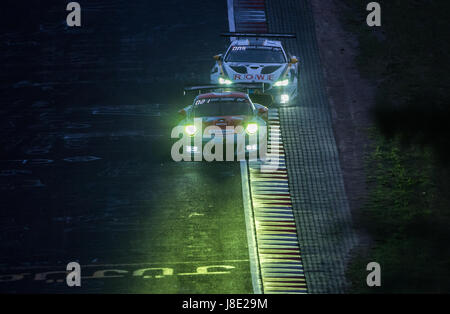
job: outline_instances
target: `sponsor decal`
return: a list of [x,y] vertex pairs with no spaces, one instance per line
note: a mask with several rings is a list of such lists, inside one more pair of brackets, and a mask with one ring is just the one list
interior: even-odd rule
[[263,81],[273,81],[274,79],[274,75],[272,74],[234,74],[233,78],[235,81],[238,80],[245,80],[250,81],[248,80]]

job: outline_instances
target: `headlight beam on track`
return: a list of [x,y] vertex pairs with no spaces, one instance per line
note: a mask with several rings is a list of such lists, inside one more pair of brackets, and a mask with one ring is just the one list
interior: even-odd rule
[[[274,168],[267,171],[261,171],[262,161],[248,161],[248,173],[251,203],[251,215],[253,219],[258,264],[262,285],[262,293],[298,293],[302,294],[307,293],[307,289],[296,226],[289,189],[289,183],[285,160],[284,147],[281,134],[277,109],[270,109],[269,114],[269,139],[268,145],[269,149],[268,156],[279,155],[278,160],[272,161],[268,160],[267,163],[274,162]],[[246,163],[240,165],[246,168]]]

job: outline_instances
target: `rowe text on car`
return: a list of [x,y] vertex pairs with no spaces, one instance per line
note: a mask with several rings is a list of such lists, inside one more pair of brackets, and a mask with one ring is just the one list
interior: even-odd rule
[[298,61],[295,56],[291,56],[285,51],[281,42],[270,39],[273,37],[294,38],[295,36],[291,34],[256,34],[226,33],[225,36],[234,36],[230,45],[224,54],[219,54],[214,57],[216,61],[210,73],[210,80],[212,84],[231,85],[236,83],[241,84],[261,84],[262,89],[249,91],[250,95],[253,99],[257,99],[261,95],[270,96],[270,101],[265,98],[266,105],[273,101],[275,104],[286,104],[294,102],[298,95]]

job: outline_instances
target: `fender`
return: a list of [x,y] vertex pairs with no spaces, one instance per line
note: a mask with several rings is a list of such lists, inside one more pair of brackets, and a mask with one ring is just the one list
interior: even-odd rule
[[219,68],[220,75],[223,77],[224,75],[224,73],[222,61],[222,56],[220,53],[219,55],[215,55],[214,58],[216,61]]
[[285,70],[281,76],[280,74],[280,78],[283,78],[287,76],[287,74],[291,67],[292,66],[297,63],[298,63],[298,59],[294,57],[292,57],[289,62]]

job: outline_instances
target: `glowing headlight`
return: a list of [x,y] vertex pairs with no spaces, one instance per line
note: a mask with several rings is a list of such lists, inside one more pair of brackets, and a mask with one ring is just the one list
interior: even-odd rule
[[248,134],[253,134],[257,132],[258,126],[258,125],[254,123],[251,123],[247,125],[246,130]]
[[221,77],[219,79],[219,84],[223,84],[228,85],[232,84],[232,81],[228,79],[225,79]]
[[273,85],[276,86],[287,86],[289,84],[289,80],[287,79],[279,81],[278,81]]
[[289,101],[289,95],[285,94],[282,94],[280,97],[281,103],[288,103]]
[[193,136],[197,131],[196,127],[193,125],[188,125],[185,127],[185,131],[189,136]]

